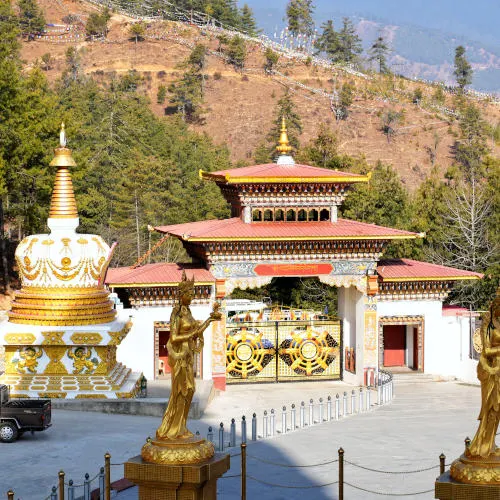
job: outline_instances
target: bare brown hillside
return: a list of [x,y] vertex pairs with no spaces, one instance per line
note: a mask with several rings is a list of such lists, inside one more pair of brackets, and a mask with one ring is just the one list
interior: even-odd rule
[[[452,163],[450,148],[457,135],[456,119],[431,105],[436,88],[397,78],[376,76],[371,80],[353,76],[340,70],[330,71],[281,57],[278,67],[279,75],[267,76],[262,69],[264,60],[262,48],[258,45],[249,45],[245,71],[239,74],[220,58],[212,54],[208,59],[207,72],[205,124],[195,128],[208,134],[218,143],[227,143],[234,160],[252,161],[253,152],[269,131],[274,114],[275,105],[287,86],[290,90],[302,119],[304,131],[300,139],[304,145],[315,136],[320,123],[326,123],[338,134],[340,151],[348,154],[364,156],[372,164],[379,160],[393,164],[410,189],[418,185],[432,167],[430,150],[436,150],[435,162],[443,170]],[[64,68],[64,53],[72,43],[81,50],[84,71],[105,82],[132,69],[140,72],[143,77],[141,90],[151,98],[151,106],[158,115],[163,115],[165,106],[155,104],[159,84],[167,85],[178,78],[183,71],[176,66],[189,54],[192,44],[200,42],[216,52],[218,44],[214,34],[201,32],[198,28],[172,22],[156,22],[149,25],[146,40],[137,44],[129,38],[129,27],[132,20],[120,15],[113,15],[111,29],[106,42],[91,42],[68,40],[66,35],[58,35],[49,40],[24,42],[22,54],[29,68],[48,51],[56,61],[47,74],[50,80],[57,80]],[[349,118],[345,121],[336,122],[328,97],[321,96],[298,84],[314,89],[322,89],[329,93],[335,88],[339,89],[346,80],[356,87],[356,94]],[[67,13],[78,13],[83,18],[96,7],[84,3],[65,0],[39,0],[48,22],[59,23]],[[389,143],[381,131],[381,115],[388,110],[404,112],[404,121],[399,125],[395,138]],[[486,119],[493,124],[500,122],[500,106],[486,101],[477,101]],[[419,86],[424,94],[423,104],[419,107],[411,102],[411,94]],[[444,107],[453,108],[453,96],[447,96]],[[490,146],[498,152],[498,147],[491,142]]]

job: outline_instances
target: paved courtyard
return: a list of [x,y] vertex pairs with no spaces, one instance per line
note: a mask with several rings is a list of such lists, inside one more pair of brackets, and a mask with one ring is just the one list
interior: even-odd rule
[[[396,386],[396,400],[390,404],[372,411],[248,445],[248,454],[272,462],[288,465],[305,465],[321,463],[336,459],[339,446],[344,447],[346,460],[365,467],[388,471],[415,470],[437,465],[439,453],[444,452],[450,461],[462,453],[464,437],[474,435],[480,400],[480,388],[451,382],[432,382]],[[53,410],[53,427],[46,432],[27,435],[14,444],[0,444],[0,498],[10,487],[15,490],[17,500],[44,500],[57,480],[57,473],[61,468],[78,485],[87,471],[93,477],[103,462],[103,454],[108,450],[112,455],[112,463],[121,463],[138,453],[147,436],[153,435],[160,419],[153,417],[119,415]],[[261,410],[307,399],[342,392],[346,385],[325,382],[321,384],[297,384],[234,386],[210,405],[203,420],[191,422],[190,428],[205,433],[208,425],[250,413],[255,408],[261,416]],[[248,498],[263,500],[296,499],[337,499],[337,486],[309,489],[294,489],[290,486],[311,486],[337,481],[337,463],[308,468],[292,468],[280,467],[248,458],[248,475],[266,482],[289,486],[281,489],[248,479]],[[412,474],[385,474],[373,472],[345,464],[345,481],[359,487],[385,493],[413,493],[432,489],[438,469]],[[219,500],[239,499],[239,477],[219,480]],[[349,499],[384,498],[346,485],[345,497]],[[133,488],[117,495],[120,500],[137,500],[137,490]],[[123,466],[113,466],[112,480],[123,478]],[[234,457],[229,475],[238,474],[240,465],[238,457]],[[421,499],[434,498],[432,493],[404,497]],[[232,449],[232,455],[240,450]]]

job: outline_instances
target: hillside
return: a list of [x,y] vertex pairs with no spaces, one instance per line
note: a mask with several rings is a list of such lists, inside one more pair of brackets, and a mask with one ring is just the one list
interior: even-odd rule
[[[340,151],[349,155],[364,156],[371,165],[380,160],[393,165],[411,190],[423,180],[432,168],[430,151],[436,151],[435,163],[444,171],[452,162],[450,149],[457,136],[456,119],[448,110],[454,107],[453,96],[447,94],[445,103],[437,105],[433,97],[437,87],[394,77],[362,77],[337,69],[318,67],[281,55],[275,75],[266,75],[263,70],[264,59],[262,45],[248,44],[247,62],[243,72],[237,72],[216,54],[218,45],[215,33],[176,22],[150,21],[145,40],[137,43],[130,39],[129,28],[133,20],[123,15],[114,14],[110,24],[111,28],[106,41],[88,42],[70,35],[55,33],[51,37],[23,43],[22,55],[28,69],[47,52],[55,59],[47,74],[51,82],[59,78],[65,66],[65,52],[71,44],[81,49],[83,71],[104,84],[133,69],[143,77],[139,90],[149,96],[153,110],[159,115],[165,114],[165,105],[156,104],[157,86],[175,81],[183,72],[177,66],[189,53],[194,43],[203,43],[215,53],[208,57],[204,123],[193,128],[207,133],[219,144],[226,143],[234,161],[251,162],[255,149],[264,139],[271,127],[277,101],[288,86],[302,120],[303,133],[300,139],[302,146],[316,136],[319,125],[325,123],[338,134]],[[62,18],[70,13],[80,15],[83,20],[95,7],[90,4],[65,0],[39,0],[49,23],[62,23]],[[336,121],[327,95],[340,88],[345,81],[355,85],[355,98],[347,121]],[[389,142],[381,131],[381,115],[390,110],[404,113],[404,121],[399,125],[395,138]],[[500,122],[500,106],[486,100],[477,100],[483,115],[493,126]],[[412,94],[417,87],[423,91],[423,100],[419,106],[412,103]],[[498,153],[498,147],[490,140],[490,146]]]

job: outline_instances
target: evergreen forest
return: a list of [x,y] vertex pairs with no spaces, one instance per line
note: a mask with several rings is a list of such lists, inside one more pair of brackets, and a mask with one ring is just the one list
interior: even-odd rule
[[[78,166],[72,172],[80,219],[80,231],[100,234],[109,242],[116,240],[119,244],[112,266],[132,265],[161,238],[152,226],[228,217],[230,210],[216,185],[199,179],[198,170],[214,171],[240,166],[231,164],[228,148],[214,144],[208,135],[195,132],[190,128],[190,119],[197,120],[197,112],[188,113],[187,103],[201,106],[203,101],[203,49],[197,46],[186,63],[186,74],[168,90],[178,113],[160,118],[152,112],[147,98],[138,91],[132,74],[117,76],[110,82],[99,83],[82,72],[79,51],[71,45],[66,52],[66,66],[61,78],[50,85],[40,64],[26,72],[20,56],[21,19],[8,2],[0,2],[0,216],[1,284],[6,291],[17,285],[13,250],[25,235],[46,231],[46,221],[55,171],[49,166],[62,120],[66,125],[68,142]],[[325,124],[321,125],[316,139],[300,144],[301,120],[294,107],[292,96],[285,92],[276,105],[274,125],[253,157],[257,164],[272,158],[281,116],[287,118],[297,161],[328,168],[359,173],[372,172],[371,183],[353,189],[342,208],[341,217],[403,229],[427,233],[424,239],[393,244],[387,249],[385,257],[408,257],[484,273],[484,281],[459,286],[448,300],[475,309],[484,308],[494,295],[500,276],[499,250],[500,234],[500,159],[492,155],[487,140],[492,132],[477,106],[462,95],[457,97],[460,108],[459,133],[453,151],[454,163],[444,176],[436,169],[414,193],[409,193],[390,164],[369,165],[362,156],[353,157],[340,153],[336,134]],[[312,296],[326,294],[305,280],[286,284],[282,300],[296,306],[308,306]],[[228,17],[228,24],[245,18],[252,31],[256,29],[251,13],[228,0],[209,2],[214,16]],[[189,258],[177,241],[168,240],[150,257],[151,261],[181,261]],[[338,45],[328,45],[326,35],[321,50],[330,51],[336,59],[343,53]],[[186,2],[184,7],[206,9],[205,2]],[[347,118],[348,98],[342,119]],[[158,99],[165,99],[166,88]]]

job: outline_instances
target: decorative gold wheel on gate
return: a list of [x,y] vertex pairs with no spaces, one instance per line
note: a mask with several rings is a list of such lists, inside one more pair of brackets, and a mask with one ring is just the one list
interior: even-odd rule
[[262,334],[255,328],[251,328],[241,327],[241,328],[233,330],[226,336],[226,372],[233,377],[244,379],[254,376],[261,372],[270,361],[274,358],[276,351],[274,344],[267,339],[262,338]]
[[291,333],[292,338],[285,339],[280,345],[278,352],[280,357],[296,374],[310,376],[315,374],[319,374],[325,371],[331,363],[335,360],[339,353],[339,343],[326,331],[321,332],[313,330],[309,325],[305,330],[296,330]]

